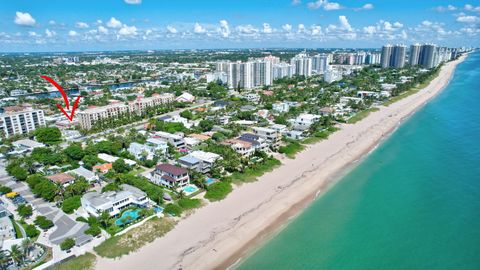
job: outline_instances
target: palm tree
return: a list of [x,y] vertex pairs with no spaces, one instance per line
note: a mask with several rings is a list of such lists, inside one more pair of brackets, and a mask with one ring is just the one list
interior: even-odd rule
[[16,265],[22,265],[24,261],[24,254],[21,249],[20,249],[18,245],[12,245],[11,248],[11,256],[14,261],[15,261]]
[[22,241],[21,245],[24,252],[25,257],[28,257],[30,255],[30,251],[31,251],[34,244],[33,240],[29,238],[26,238]]
[[7,266],[11,259],[11,257],[8,251],[6,250],[0,250],[0,268],[3,269]]

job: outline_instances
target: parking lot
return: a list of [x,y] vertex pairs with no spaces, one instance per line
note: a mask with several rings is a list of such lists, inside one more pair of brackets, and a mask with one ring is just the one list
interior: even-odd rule
[[17,182],[5,172],[5,167],[3,163],[0,163],[0,184],[9,187],[16,192],[32,205],[39,215],[42,215],[53,221],[54,227],[48,238],[51,243],[56,244],[60,244],[65,239],[70,237],[76,240],[77,244],[82,244],[88,242],[93,238],[89,235],[87,235],[83,232],[89,227],[86,223],[76,221],[52,204],[40,198],[35,198],[34,194],[30,190],[27,184],[23,182]]

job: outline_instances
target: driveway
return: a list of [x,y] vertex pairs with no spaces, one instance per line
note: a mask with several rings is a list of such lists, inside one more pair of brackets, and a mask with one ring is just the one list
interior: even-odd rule
[[76,221],[52,204],[40,198],[36,198],[25,182],[20,182],[14,181],[12,177],[5,172],[5,166],[3,162],[0,165],[0,184],[12,188],[12,190],[20,194],[28,202],[32,204],[37,212],[53,221],[55,227],[53,232],[49,236],[49,241],[54,244],[60,244],[65,239],[70,237],[76,240],[77,244],[85,243],[92,239],[92,236],[84,234],[84,230],[88,229],[88,224]]

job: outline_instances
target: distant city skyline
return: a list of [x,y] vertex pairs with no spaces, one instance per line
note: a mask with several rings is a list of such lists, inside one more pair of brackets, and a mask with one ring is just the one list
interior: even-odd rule
[[464,46],[480,46],[480,4],[473,1],[391,1],[369,0],[361,1],[347,0],[329,1],[325,0],[229,1],[193,1],[171,2],[142,0],[74,1],[25,1],[1,1],[0,6],[0,52],[42,52],[128,50],[192,49],[248,48],[379,48],[385,44],[407,44],[429,42],[451,47]]

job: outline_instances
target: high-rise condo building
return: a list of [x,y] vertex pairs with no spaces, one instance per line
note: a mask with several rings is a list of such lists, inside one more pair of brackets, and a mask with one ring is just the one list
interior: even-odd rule
[[0,114],[0,128],[1,136],[8,137],[19,134],[27,134],[37,128],[45,125],[44,113],[43,110],[36,110],[32,108],[17,110],[16,109],[8,110]]

